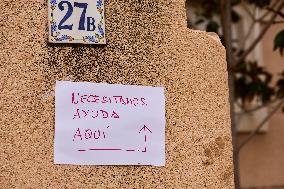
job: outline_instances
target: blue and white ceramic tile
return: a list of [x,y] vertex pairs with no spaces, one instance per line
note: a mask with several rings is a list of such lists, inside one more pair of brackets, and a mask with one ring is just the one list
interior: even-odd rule
[[49,42],[54,43],[73,43],[96,44],[106,44],[105,31],[104,5],[104,0],[48,0],[49,28]]

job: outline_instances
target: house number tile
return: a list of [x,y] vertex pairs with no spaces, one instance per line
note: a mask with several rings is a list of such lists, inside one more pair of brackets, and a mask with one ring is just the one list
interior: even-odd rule
[[73,43],[96,44],[106,44],[105,31],[104,5],[104,0],[48,0],[49,28],[49,42],[54,43]]

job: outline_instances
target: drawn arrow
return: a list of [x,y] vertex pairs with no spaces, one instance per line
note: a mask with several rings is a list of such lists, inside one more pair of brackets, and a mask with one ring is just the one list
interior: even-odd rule
[[153,132],[145,125],[144,125],[139,132],[140,134],[142,130],[143,131],[146,131],[147,130],[151,133]]
[[[141,131],[147,132],[147,131],[151,133],[153,132],[145,125],[140,129],[139,133],[141,133]],[[147,152],[147,148],[146,145],[147,141],[147,137],[146,132],[144,136],[145,147],[143,151],[141,152]]]

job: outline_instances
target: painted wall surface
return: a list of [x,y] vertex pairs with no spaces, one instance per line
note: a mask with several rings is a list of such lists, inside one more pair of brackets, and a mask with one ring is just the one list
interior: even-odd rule
[[[1,159],[0,184],[1,188],[197,188],[233,188],[233,172],[227,76],[225,56],[225,49],[217,39],[205,33],[192,31],[186,28],[186,18],[183,0],[128,0],[114,1],[106,0],[105,4],[106,12],[106,33],[108,44],[104,46],[70,45],[48,44],[47,11],[47,2],[43,0],[1,0],[0,5],[0,54],[1,58],[0,71],[1,76],[0,85],[0,109],[1,115],[0,122],[1,144],[0,151]],[[166,167],[138,166],[85,166],[53,165],[54,110],[54,92],[55,80],[66,80],[161,86],[166,88]]]

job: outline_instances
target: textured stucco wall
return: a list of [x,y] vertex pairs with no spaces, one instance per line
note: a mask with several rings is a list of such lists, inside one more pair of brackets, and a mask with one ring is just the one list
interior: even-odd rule
[[[205,33],[191,31],[186,28],[186,20],[183,0],[122,0],[116,1],[106,0],[106,27],[108,44],[103,46],[69,45],[47,44],[47,5],[45,0],[0,0],[0,39],[1,57],[0,72],[1,76],[0,85],[1,90],[0,97],[0,138],[1,144],[0,151],[1,159],[0,184],[1,188],[179,188],[233,188],[233,175],[232,154],[225,50],[218,40]],[[85,166],[53,165],[54,108],[54,90],[55,80],[69,80],[146,85],[163,85],[166,89],[167,104],[166,115],[167,120],[166,131],[166,167],[136,166]]]

